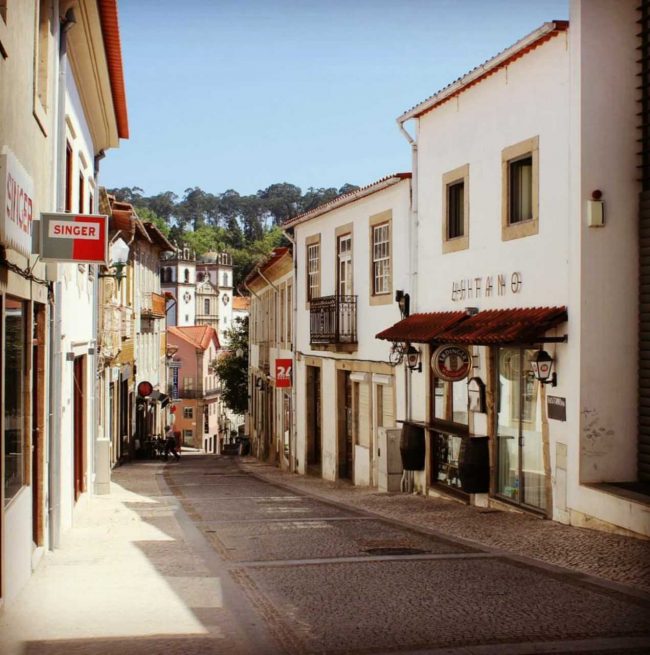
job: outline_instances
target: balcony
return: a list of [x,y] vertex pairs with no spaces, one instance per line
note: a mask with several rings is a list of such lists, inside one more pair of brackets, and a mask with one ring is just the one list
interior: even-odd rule
[[143,300],[141,308],[141,313],[143,317],[159,319],[165,318],[166,312],[166,301],[164,295],[158,294],[154,292],[147,292],[143,294]]
[[316,297],[310,301],[310,343],[313,348],[318,349],[351,352],[356,351],[357,339],[357,296],[335,296]]

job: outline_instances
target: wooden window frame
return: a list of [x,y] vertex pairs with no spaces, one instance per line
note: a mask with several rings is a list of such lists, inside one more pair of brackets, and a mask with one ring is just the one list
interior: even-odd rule
[[[392,296],[393,292],[393,267],[394,257],[392,221],[392,210],[388,210],[369,217],[369,304],[372,306],[392,304],[393,300]],[[386,291],[378,292],[375,291],[375,270],[374,247],[374,239],[375,229],[384,225],[388,225],[388,246],[389,250],[388,261],[388,287]]]
[[[469,249],[469,163],[443,174],[442,179],[442,252],[444,254]],[[450,208],[449,199],[449,188],[459,183],[463,183],[463,234],[455,237],[449,237],[449,212]]]
[[[539,234],[539,135],[510,146],[502,150],[502,240],[507,241]],[[532,218],[528,220],[510,223],[510,164],[527,156],[531,156],[532,160]]]
[[347,295],[354,295],[354,247],[353,226],[352,222],[344,225],[338,226],[335,230],[335,240],[336,244],[335,251],[335,283],[336,295],[339,295],[340,273],[339,264],[340,246],[341,240],[349,237],[350,241],[350,274],[351,278],[350,283],[351,293]]

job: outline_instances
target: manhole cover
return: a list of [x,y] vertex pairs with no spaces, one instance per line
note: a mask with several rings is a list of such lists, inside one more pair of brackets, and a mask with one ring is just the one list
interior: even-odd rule
[[428,551],[416,548],[406,547],[375,547],[373,548],[367,548],[363,551],[371,555],[392,556],[409,555],[426,554]]

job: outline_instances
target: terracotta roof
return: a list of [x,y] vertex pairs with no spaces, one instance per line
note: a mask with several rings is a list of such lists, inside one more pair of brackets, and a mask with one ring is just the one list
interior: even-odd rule
[[200,326],[186,326],[180,327],[176,326],[168,327],[167,330],[168,336],[175,336],[183,340],[198,349],[206,350],[213,340],[216,344],[217,348],[220,348],[217,332],[214,328],[208,325]]
[[276,247],[264,262],[255,267],[247,276],[245,280],[247,284],[251,282],[259,276],[258,270],[259,271],[265,272],[282,258],[288,254],[291,255],[291,250],[287,247]]
[[113,196],[108,196],[110,210],[109,219],[109,231],[116,231],[120,230],[132,238],[136,233],[145,240],[151,242],[151,240],[144,226],[138,217],[133,206],[129,203],[114,200]]
[[156,225],[150,222],[142,222],[152,242],[160,247],[161,251],[174,252],[175,248]]
[[456,312],[446,312],[414,314],[406,318],[377,334],[375,338],[393,341],[404,341],[422,343],[432,342],[440,332],[466,318],[466,312],[462,311]]
[[453,312],[411,315],[375,336],[380,339],[424,343],[433,342],[481,345],[519,343],[535,343],[550,329],[567,320],[567,307],[540,307],[535,308],[506,309],[481,311],[471,316],[464,312]]
[[127,108],[122,57],[117,4],[117,0],[98,0],[98,6],[107,61],[113,102],[116,118],[118,133],[119,138],[129,138],[129,132]]
[[418,117],[432,110],[495,73],[533,50],[569,28],[569,21],[555,20],[544,24],[539,28],[523,38],[516,43],[467,73],[425,100],[402,114],[397,120],[400,124],[410,119]]
[[233,301],[232,309],[238,311],[248,311],[250,308],[250,298],[242,296],[233,296]]
[[309,211],[298,215],[286,221],[282,224],[282,228],[292,227],[297,224],[311,219],[330,211],[382,190],[400,182],[405,179],[410,179],[413,175],[409,172],[403,172],[390,175],[354,191],[338,196],[332,200],[317,207]]

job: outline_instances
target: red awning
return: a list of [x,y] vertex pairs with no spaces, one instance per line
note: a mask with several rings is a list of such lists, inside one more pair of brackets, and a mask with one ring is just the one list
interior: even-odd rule
[[415,314],[401,321],[376,335],[379,339],[425,343],[456,343],[478,345],[528,343],[539,342],[548,330],[567,320],[567,307],[542,307],[536,308],[506,309],[481,311],[472,316],[462,312]]
[[443,312],[414,314],[406,318],[377,334],[375,338],[393,341],[405,341],[417,343],[427,343],[435,340],[438,334],[465,319],[467,315],[463,310],[455,312]]

